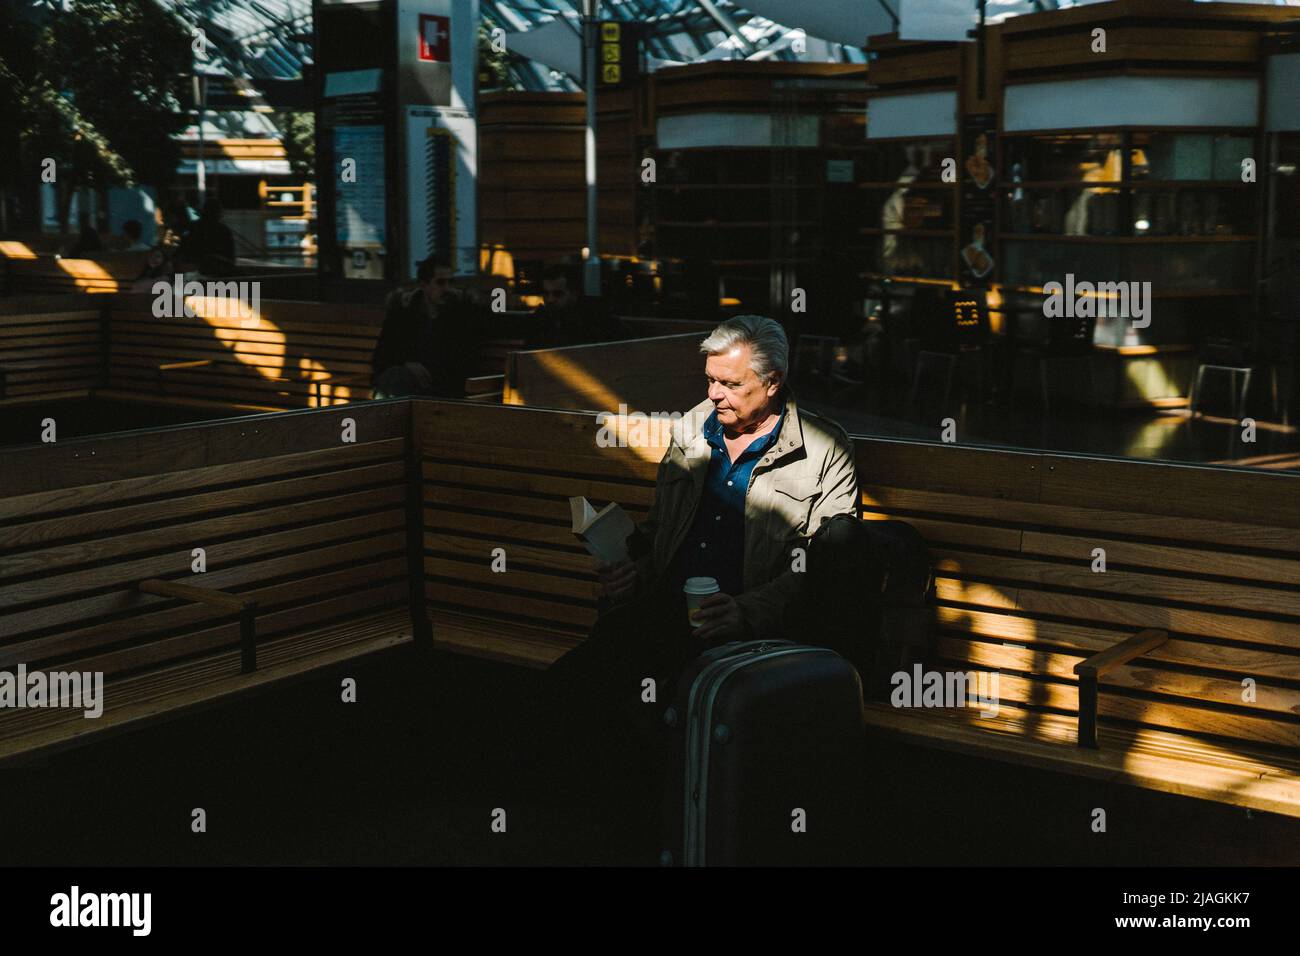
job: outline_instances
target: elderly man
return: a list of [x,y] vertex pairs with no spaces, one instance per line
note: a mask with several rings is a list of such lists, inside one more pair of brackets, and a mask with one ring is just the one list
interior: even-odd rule
[[[769,318],[742,316],[723,322],[701,344],[709,397],[674,425],[671,441],[658,469],[655,501],[640,531],[642,556],[620,565],[596,569],[613,608],[601,616],[587,640],[554,664],[547,674],[548,691],[537,709],[559,711],[546,759],[564,760],[565,753],[578,762],[571,770],[598,769],[608,777],[635,777],[658,761],[638,758],[635,752],[658,737],[655,729],[681,670],[706,647],[728,641],[782,636],[783,611],[798,590],[797,550],[832,515],[857,515],[859,494],[851,444],[845,432],[832,422],[798,408],[786,382],[789,347],[782,326]],[[720,592],[703,600],[694,629],[688,624],[682,587],[687,577],[713,577]],[[647,701],[645,679],[655,679],[655,702]],[[644,778],[632,788],[648,792]]]
[[[789,350],[783,328],[773,320],[745,315],[722,324],[701,344],[709,396],[679,423],[658,471],[655,502],[642,530],[652,541],[652,551],[637,561],[598,570],[607,594],[618,603],[659,590],[678,595],[687,577],[713,577],[722,592],[704,600],[693,637],[702,643],[778,635],[782,611],[794,592],[794,550],[833,514],[857,514],[858,490],[851,444],[841,427],[798,408],[785,383]],[[703,648],[699,643],[683,645],[691,653]]]

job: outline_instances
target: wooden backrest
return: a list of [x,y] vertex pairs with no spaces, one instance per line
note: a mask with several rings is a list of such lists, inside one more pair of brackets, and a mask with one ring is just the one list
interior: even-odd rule
[[[1078,714],[1076,663],[1149,627],[1169,631],[1169,643],[1102,677],[1100,713],[1106,723],[1182,732],[1221,742],[1229,754],[1235,742],[1300,750],[1300,592],[1300,477],[1265,472],[986,449],[859,436],[855,440],[865,519],[897,518],[913,524],[930,543],[937,570],[933,599],[939,664],[948,670],[998,672],[1001,705],[1032,713]],[[653,499],[653,479],[663,444],[642,448],[599,447],[596,417],[548,410],[417,402],[413,416],[424,476],[426,594],[436,616],[465,614],[503,622],[502,627],[541,625],[534,640],[554,652],[580,640],[594,618],[594,581],[588,556],[569,533],[568,495],[584,494],[597,504],[616,499],[638,520]],[[508,571],[492,572],[492,548],[504,548]],[[1105,550],[1106,572],[1092,571],[1097,548]],[[1241,697],[1246,678],[1254,681],[1254,702]]]
[[28,296],[0,299],[0,370],[3,374],[4,384],[0,399],[34,396],[50,397],[69,392],[84,392],[101,384],[104,365],[101,324],[103,300],[75,294],[52,296]]
[[[155,578],[229,591],[259,601],[258,638],[289,636],[362,613],[404,607],[408,599],[406,464],[409,404],[396,402],[238,419],[11,449],[0,455],[0,669],[76,664],[75,669],[120,676],[184,658],[227,650],[239,642],[238,624],[206,607],[138,593],[139,581]],[[205,550],[207,572],[193,573],[194,548]],[[342,441],[344,417],[356,421],[355,442]]]
[[57,258],[53,255],[39,254],[33,257],[4,256],[8,294],[44,294],[64,292],[111,293],[126,290],[145,268],[147,252],[100,252],[92,258]]
[[[489,632],[528,634],[536,646],[536,663],[544,664],[583,638],[596,617],[596,582],[589,556],[570,531],[569,496],[584,495],[598,507],[616,500],[636,522],[643,520],[653,499],[655,474],[664,446],[639,449],[600,446],[600,428],[593,415],[509,407],[417,400],[414,404],[413,427],[421,457],[423,478],[425,591],[433,619],[435,639],[454,640],[462,616],[478,621]],[[518,647],[505,654],[488,636],[467,638],[464,650],[513,659]],[[507,571],[493,572],[493,548],[504,548]]]
[[[349,385],[325,386],[325,404],[368,397],[371,359],[383,320],[383,306],[262,300],[256,317],[215,297],[191,300],[196,316],[155,317],[153,295],[116,296],[109,312],[110,360],[109,388],[284,408],[305,408],[315,403],[313,380],[339,375],[361,375],[366,380]],[[210,359],[212,366],[167,372],[160,380],[158,364]]]
[[[219,298],[191,300],[196,316],[155,317],[153,295],[116,296],[109,312],[110,358],[109,388],[131,391],[276,408],[314,407],[370,398],[371,359],[384,321],[384,305],[262,300],[256,322],[248,310],[229,307]],[[484,340],[475,372],[479,375],[503,374],[509,352],[524,346],[522,337],[507,335]],[[159,376],[158,364],[208,360],[206,366],[171,370]],[[348,383],[312,385],[336,375],[360,378]]]
[[525,351],[511,353],[506,373],[506,404],[554,408],[617,412],[622,404],[630,411],[664,412],[687,411],[705,398],[704,358],[699,351],[700,334],[692,333],[667,336]]
[[[936,563],[935,612],[939,629],[938,656],[946,669],[998,671],[1002,703],[1032,712],[1078,713],[1076,662],[1150,627],[1168,631],[1169,643],[1103,676],[1099,712],[1104,721],[1222,738],[1229,751],[1236,740],[1300,752],[1300,590],[1300,476],[1255,471],[858,438],[856,448],[865,517],[905,519],[929,540]],[[1255,700],[1243,700],[1243,681],[1253,680]],[[1104,549],[1105,572],[1092,570],[1101,553]]]

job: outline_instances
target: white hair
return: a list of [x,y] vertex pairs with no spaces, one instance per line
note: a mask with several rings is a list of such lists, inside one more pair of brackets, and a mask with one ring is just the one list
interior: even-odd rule
[[787,373],[789,348],[786,333],[780,324],[772,319],[755,315],[743,315],[726,320],[715,328],[700,344],[700,351],[707,355],[724,354],[737,347],[748,345],[751,350],[750,366],[760,380],[767,383],[775,372]]

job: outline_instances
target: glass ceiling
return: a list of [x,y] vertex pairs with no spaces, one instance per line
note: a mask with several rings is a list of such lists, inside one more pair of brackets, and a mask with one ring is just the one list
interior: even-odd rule
[[[601,0],[601,17],[642,23],[649,69],[713,59],[799,59],[835,62],[865,62],[866,56],[860,46],[868,32],[888,32],[903,3],[925,4],[926,11],[950,10],[958,17],[962,9],[975,7],[975,0],[747,0],[695,0]],[[189,25],[202,27],[212,44],[211,70],[250,80],[298,80],[311,57],[311,0],[153,0],[173,10]],[[555,22],[566,22],[577,31],[582,0],[479,0],[485,25],[500,28],[510,36]],[[513,51],[508,58],[511,86],[527,90],[578,89],[575,79],[561,69]],[[1102,0],[987,0],[987,18],[994,21],[1031,12],[1083,5]],[[790,49],[800,20],[810,22],[801,54]],[[32,0],[56,8],[67,0]],[[1300,0],[1271,0],[1277,5],[1300,5]],[[788,26],[772,20],[788,10]],[[838,32],[840,36],[817,36],[816,28],[827,34]]]

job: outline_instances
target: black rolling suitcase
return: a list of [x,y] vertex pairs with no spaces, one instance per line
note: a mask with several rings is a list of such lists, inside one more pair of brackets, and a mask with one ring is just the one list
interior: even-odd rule
[[862,688],[855,668],[832,650],[784,641],[728,643],[704,652],[683,672],[672,704],[663,714],[669,740],[665,807],[663,865],[842,865],[860,863],[866,804]]

